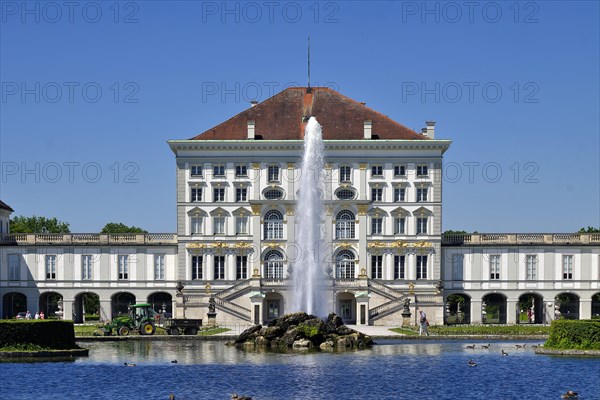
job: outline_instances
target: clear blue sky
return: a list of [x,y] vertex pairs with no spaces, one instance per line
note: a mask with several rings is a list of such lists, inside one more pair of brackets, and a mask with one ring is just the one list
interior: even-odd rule
[[311,36],[312,85],[328,85],[418,131],[426,120],[437,120],[436,137],[454,140],[446,156],[443,228],[485,232],[570,232],[589,225],[600,226],[599,25],[598,1],[466,2],[199,2],[189,1],[77,2],[73,3],[2,1],[0,52],[1,109],[0,122],[0,198],[16,210],[15,215],[45,215],[69,222],[73,232],[96,232],[108,221],[119,221],[155,232],[176,231],[175,162],[166,140],[190,138],[245,109],[252,98],[263,100],[288,85],[306,84],[306,37]]

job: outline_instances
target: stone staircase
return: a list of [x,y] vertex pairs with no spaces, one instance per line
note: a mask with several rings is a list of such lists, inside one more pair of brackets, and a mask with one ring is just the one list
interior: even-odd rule
[[215,305],[217,309],[235,316],[245,321],[250,322],[251,320],[251,310],[232,302],[232,300],[250,291],[250,280],[248,279],[238,283],[231,287],[216,293],[213,296],[215,300]]
[[369,280],[369,289],[373,292],[378,294],[390,300],[389,301],[369,310],[369,321],[372,322],[396,312],[400,310],[404,307],[404,302],[407,297],[407,295],[380,282],[376,280]]

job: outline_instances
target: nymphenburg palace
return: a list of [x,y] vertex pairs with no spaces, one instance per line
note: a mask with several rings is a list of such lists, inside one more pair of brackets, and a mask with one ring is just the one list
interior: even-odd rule
[[321,193],[326,210],[322,228],[325,240],[313,248],[323,267],[322,284],[336,313],[350,324],[400,325],[405,304],[409,303],[413,324],[418,310],[425,310],[431,323],[547,323],[558,317],[584,319],[600,315],[600,234],[513,233],[442,234],[442,160],[452,141],[436,138],[435,123],[430,122],[418,133],[365,106],[328,88],[293,88],[287,89],[191,139],[167,142],[175,155],[177,187],[177,233],[121,234],[25,234],[8,232],[12,208],[0,201],[0,317],[9,319],[25,309],[82,323],[86,296],[98,296],[101,320],[110,320],[136,302],[149,302],[159,312],[190,318],[207,318],[209,299],[214,300],[217,324],[263,323],[292,310],[292,277],[295,265],[296,204],[305,125],[314,115],[322,126],[325,151],[325,190]]

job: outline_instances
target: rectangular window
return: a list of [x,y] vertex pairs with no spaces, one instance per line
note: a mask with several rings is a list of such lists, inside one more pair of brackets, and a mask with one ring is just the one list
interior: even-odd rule
[[417,188],[417,202],[426,202],[428,197],[428,188]]
[[428,165],[424,164],[419,164],[421,165],[417,165],[416,169],[416,173],[417,177],[429,176],[428,175]]
[[247,279],[248,275],[248,256],[236,256],[236,279]]
[[382,279],[382,275],[383,257],[382,255],[372,255],[371,258],[371,278],[374,279]]
[[8,257],[8,279],[11,280],[20,280],[20,255],[18,254],[8,254],[7,259]]
[[163,254],[156,254],[154,257],[154,276],[155,280],[165,280],[165,255]]
[[406,166],[404,165],[395,165],[394,168],[394,176],[397,177],[405,177],[406,175]]
[[197,234],[201,234],[202,232],[202,224],[203,218],[201,217],[191,217],[190,220],[190,234],[192,235]]
[[214,256],[214,279],[217,280],[221,280],[225,279],[225,256]]
[[247,165],[243,164],[237,164],[235,168],[235,176],[238,177],[247,177]]
[[55,280],[56,278],[56,264],[57,256],[55,255],[46,255],[45,258],[45,263],[46,279],[49,280]]
[[529,280],[536,280],[537,278],[537,256],[535,255],[527,255],[526,258],[526,279]]
[[417,220],[417,228],[416,233],[419,234],[427,234],[428,232],[427,226],[428,224],[428,218],[426,217],[418,217]]
[[236,219],[236,234],[248,234],[248,217],[246,216],[237,216]]
[[214,188],[214,196],[213,201],[216,202],[224,202],[225,200],[225,188]]
[[280,171],[279,166],[275,165],[272,165],[268,166],[268,182],[279,182],[279,173]]
[[406,192],[406,188],[400,188],[396,187],[398,188],[394,188],[394,202],[404,202],[405,200]]
[[192,188],[191,191],[191,202],[201,202],[202,200],[202,188]]
[[194,177],[201,177],[202,175],[202,166],[200,165],[192,165],[191,168],[191,176]]
[[427,279],[427,268],[428,256],[424,255],[417,255],[416,260],[417,258],[417,263],[416,267],[417,271],[417,279]]
[[202,280],[203,278],[203,256],[197,255],[192,255],[191,259],[192,271],[192,280]]
[[213,176],[216,177],[224,177],[225,175],[225,165],[223,164],[217,164],[213,165]]
[[490,258],[489,262],[490,268],[490,280],[499,280],[500,278],[500,261],[501,263],[500,255],[491,255]]
[[129,263],[128,256],[126,255],[119,255],[118,258],[118,279],[121,280],[128,280],[129,278]]
[[394,234],[398,235],[399,234],[405,234],[405,223],[406,219],[403,217],[396,217],[394,220]]
[[379,217],[372,217],[371,220],[371,235],[382,235],[383,233],[383,218]]
[[573,256],[571,255],[563,255],[562,263],[563,265],[563,279],[566,280],[572,280],[573,278]]
[[82,255],[81,257],[82,279],[83,280],[92,280],[92,255]]
[[381,188],[372,188],[371,191],[371,195],[372,201],[379,202],[384,201],[382,200],[383,196],[383,189]]
[[349,166],[341,166],[339,169],[339,177],[340,175],[339,181],[343,183],[344,182],[350,182],[351,180],[351,167]]
[[383,177],[383,166],[381,165],[373,165],[371,168],[371,176],[374,177]]
[[236,188],[236,202],[246,202],[247,200],[247,188]]
[[395,255],[394,258],[394,279],[406,279],[406,271],[405,256],[403,255]]
[[463,279],[463,262],[464,258],[462,254],[454,254],[452,260],[452,276],[454,281],[462,281]]
[[213,217],[214,224],[213,226],[213,230],[214,234],[225,234],[225,217],[223,216],[215,216],[217,217]]

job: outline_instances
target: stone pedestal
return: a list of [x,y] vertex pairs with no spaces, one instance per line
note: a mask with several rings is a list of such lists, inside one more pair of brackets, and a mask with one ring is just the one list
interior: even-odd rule
[[403,327],[407,327],[410,326],[411,318],[411,313],[410,311],[408,312],[402,312],[402,325]]
[[209,312],[207,313],[208,319],[206,326],[209,328],[212,328],[216,326],[216,317],[217,313],[215,312]]

